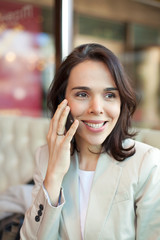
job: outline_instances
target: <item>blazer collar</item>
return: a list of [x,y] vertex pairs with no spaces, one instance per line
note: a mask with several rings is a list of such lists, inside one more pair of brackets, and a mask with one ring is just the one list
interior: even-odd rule
[[[84,234],[84,239],[90,239],[95,240],[99,239],[102,227],[108,216],[113,202],[122,172],[122,166],[110,157],[107,153],[103,153],[99,157],[94,177],[90,194],[88,211],[87,211],[85,227]],[[81,240],[80,220],[79,209],[79,187],[78,170],[79,166],[77,153],[75,153],[71,160],[70,168],[64,179],[63,185],[66,202],[63,208],[63,214],[65,223],[68,233],[70,240],[74,240],[76,235],[76,240]]]
[[97,164],[97,166],[90,194],[89,205],[86,220],[84,235],[84,239],[90,239],[95,240],[100,239],[100,236],[102,228],[104,224],[108,217],[118,186],[122,171],[122,167],[113,159],[108,155],[108,154],[105,153],[101,154]]
[[63,184],[65,200],[65,204],[63,208],[63,212],[62,213],[64,217],[64,221],[67,229],[69,239],[72,240],[81,240],[81,231],[80,224],[79,205],[79,184],[78,171],[79,165],[77,152],[75,152],[73,156],[71,158],[71,162],[70,167],[68,172],[64,178]]

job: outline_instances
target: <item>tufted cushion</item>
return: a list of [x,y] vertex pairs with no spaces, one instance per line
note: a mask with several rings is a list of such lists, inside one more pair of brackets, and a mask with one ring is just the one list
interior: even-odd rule
[[32,179],[34,168],[34,159],[35,151],[37,147],[46,143],[46,136],[48,131],[49,125],[49,119],[43,118],[36,118],[13,116],[0,116],[0,192],[1,192],[10,186],[13,185],[26,183]]
[[[0,192],[4,191],[7,188],[12,185],[23,184],[31,180],[33,175],[34,167],[34,161],[35,151],[37,147],[42,145],[46,143],[46,136],[48,131],[49,125],[50,120],[45,118],[36,118],[16,116],[0,116]],[[160,131],[153,130],[147,129],[139,129],[139,133],[136,137],[137,140],[147,143],[156,147],[160,148]]]
[[137,127],[137,131],[138,133],[136,137],[136,140],[150,145],[152,146],[160,149],[160,130],[156,130],[144,128],[140,128],[138,129]]

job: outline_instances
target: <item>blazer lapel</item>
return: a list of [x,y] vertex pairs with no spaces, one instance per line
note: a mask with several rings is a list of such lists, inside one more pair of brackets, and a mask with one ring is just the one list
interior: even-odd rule
[[79,205],[79,185],[78,170],[79,166],[77,154],[76,152],[73,157],[71,159],[71,164],[69,170],[64,179],[63,184],[62,184],[64,188],[65,204],[63,208],[62,215],[63,213],[64,221],[67,229],[68,237],[69,235],[69,240],[81,240],[81,231],[80,224]]
[[109,214],[115,195],[119,182],[122,171],[122,167],[118,165],[116,161],[111,158],[108,154],[104,153],[102,154],[101,154],[97,164],[97,166],[91,189],[89,202],[86,220],[84,235],[84,240],[86,239],[90,239],[95,240],[99,239],[101,230]]

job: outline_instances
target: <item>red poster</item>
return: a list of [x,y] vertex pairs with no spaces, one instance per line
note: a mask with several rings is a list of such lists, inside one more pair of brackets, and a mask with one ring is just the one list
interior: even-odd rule
[[38,38],[41,31],[41,13],[40,9],[30,4],[24,4],[16,3],[12,2],[0,1],[0,114],[15,114],[37,116],[41,115],[42,109],[42,93],[41,78],[42,74],[41,69],[41,53]]

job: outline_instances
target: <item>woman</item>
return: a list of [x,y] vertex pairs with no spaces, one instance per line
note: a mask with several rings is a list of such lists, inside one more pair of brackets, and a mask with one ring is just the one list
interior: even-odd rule
[[64,240],[105,240],[156,240],[160,239],[160,151],[148,145],[132,140],[133,135],[129,130],[131,119],[136,107],[135,96],[129,81],[118,59],[110,50],[98,44],[86,44],[76,48],[61,65],[49,90],[48,99],[48,105],[53,117],[51,121],[47,139],[48,144],[38,149],[36,156],[37,168],[35,174],[35,188],[33,192],[33,204],[26,213],[24,223],[21,230],[21,239]]

